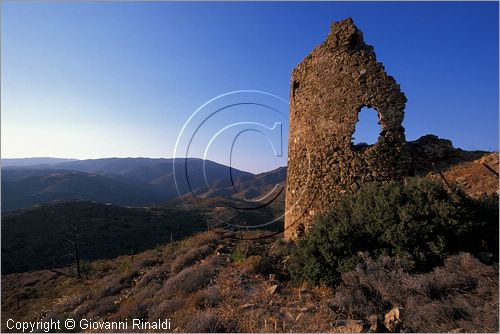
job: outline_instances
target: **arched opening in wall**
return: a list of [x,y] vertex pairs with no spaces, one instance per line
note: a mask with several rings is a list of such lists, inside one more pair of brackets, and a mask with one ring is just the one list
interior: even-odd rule
[[358,114],[358,120],[355,125],[355,130],[352,136],[351,141],[352,146],[354,150],[363,150],[376,143],[381,132],[381,126],[379,122],[378,112],[374,108],[363,106]]

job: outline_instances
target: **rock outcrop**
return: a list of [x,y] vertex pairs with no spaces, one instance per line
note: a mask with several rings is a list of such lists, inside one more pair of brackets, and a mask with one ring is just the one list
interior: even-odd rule
[[[317,47],[293,70],[291,82],[290,103],[290,125],[288,151],[288,170],[286,196],[285,238],[292,239],[299,237],[307,229],[315,215],[327,209],[337,195],[350,191],[356,191],[362,182],[399,179],[412,173],[412,161],[406,145],[404,130],[402,126],[406,97],[393,77],[386,74],[383,65],[377,61],[372,46],[365,44],[362,33],[350,18],[332,24],[330,33],[325,41]],[[382,130],[376,144],[369,146],[356,146],[351,142],[360,110],[365,106],[374,108],[377,112]]]
[[457,160],[460,159],[460,150],[453,147],[451,140],[439,138],[437,135],[428,134],[428,135],[423,136],[416,140],[408,143],[412,153],[413,158],[416,159],[420,158],[425,163],[439,163],[447,161],[453,163],[457,163]]
[[384,325],[386,328],[388,332],[399,332],[402,322],[401,309],[396,307],[396,308],[391,309],[388,313],[385,314],[384,319]]

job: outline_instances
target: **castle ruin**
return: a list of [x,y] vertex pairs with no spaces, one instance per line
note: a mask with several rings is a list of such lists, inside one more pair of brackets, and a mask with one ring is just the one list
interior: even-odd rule
[[[383,65],[377,62],[373,47],[364,43],[362,32],[354,25],[351,17],[342,21],[333,23],[327,39],[312,51],[292,72],[290,96],[290,124],[288,150],[288,167],[286,193],[285,239],[294,239],[299,237],[306,231],[314,216],[329,208],[336,196],[343,193],[356,191],[361,183],[367,182],[399,179],[411,173],[412,163],[405,142],[404,128],[402,126],[406,97],[393,77],[386,74]],[[351,142],[359,112],[364,107],[371,107],[377,111],[381,130],[377,142],[370,146],[356,146]]]

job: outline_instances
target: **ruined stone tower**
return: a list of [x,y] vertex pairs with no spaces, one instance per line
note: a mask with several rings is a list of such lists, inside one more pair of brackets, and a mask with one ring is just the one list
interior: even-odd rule
[[[351,18],[333,23],[327,38],[322,44],[314,49],[292,72],[290,99],[290,121],[286,197],[285,238],[294,239],[301,236],[307,229],[315,215],[328,209],[336,196],[345,192],[356,191],[361,183],[371,181],[398,179],[410,173],[411,167],[411,160],[406,149],[404,130],[402,126],[406,98],[396,81],[385,73],[383,64],[377,62],[373,47],[364,43],[363,36],[354,24]],[[378,113],[381,130],[376,144],[362,147],[354,146],[351,141],[360,110],[365,106],[374,108]]]

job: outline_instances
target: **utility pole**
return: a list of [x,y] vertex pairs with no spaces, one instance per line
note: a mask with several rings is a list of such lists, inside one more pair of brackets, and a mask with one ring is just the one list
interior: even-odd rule
[[77,236],[76,231],[79,230],[75,227],[71,227],[71,242],[73,246],[74,250],[73,254],[77,272],[77,275],[78,279],[81,279],[81,275],[80,258],[80,254],[78,245],[77,240]]

